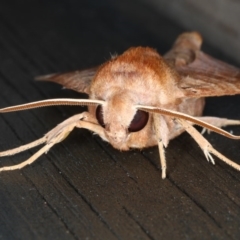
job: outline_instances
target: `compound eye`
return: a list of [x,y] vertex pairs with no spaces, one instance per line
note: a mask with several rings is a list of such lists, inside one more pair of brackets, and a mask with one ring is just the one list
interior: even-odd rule
[[128,129],[129,132],[135,132],[139,131],[145,127],[148,121],[149,115],[147,112],[141,110],[137,110],[137,111],[133,119],[130,124],[130,125]]
[[100,124],[104,129],[105,125],[103,118],[103,112],[102,105],[98,105],[96,111],[96,117],[97,119],[99,124]]

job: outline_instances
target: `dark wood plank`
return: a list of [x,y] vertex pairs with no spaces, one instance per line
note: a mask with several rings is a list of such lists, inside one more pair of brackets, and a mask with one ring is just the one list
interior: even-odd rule
[[[159,158],[157,148],[146,149],[142,152],[138,151],[120,152],[86,130],[76,130],[62,143],[58,145],[32,165],[18,171],[0,173],[0,238],[5,239],[178,239],[237,239],[240,234],[239,224],[240,220],[240,200],[239,187],[240,173],[232,169],[216,159],[216,167],[208,164],[199,148],[188,135],[184,134],[171,142],[167,150],[168,168],[168,177],[163,182],[159,168]],[[161,16],[152,9],[136,1],[81,1],[63,1],[9,0],[0,2],[0,107],[55,97],[84,97],[71,91],[63,90],[55,84],[34,82],[32,77],[48,73],[78,69],[94,66],[109,58],[110,53],[121,52],[131,46],[146,45],[156,48],[163,53],[169,49],[176,36],[184,30]],[[82,108],[53,107],[16,113],[0,115],[0,148],[3,150],[29,142],[40,137],[50,129],[68,117],[82,110]],[[210,98],[206,107],[206,114],[234,118],[240,118],[238,108],[240,97]],[[226,139],[211,133],[207,138],[222,152],[239,163],[239,142]],[[19,162],[29,157],[34,150],[15,156],[1,159],[1,166]],[[224,55],[205,44],[206,51],[225,60]],[[231,127],[235,134],[240,134],[240,127]]]

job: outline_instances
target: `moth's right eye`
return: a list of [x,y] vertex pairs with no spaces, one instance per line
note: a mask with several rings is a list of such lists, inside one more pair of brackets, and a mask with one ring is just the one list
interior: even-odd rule
[[105,128],[105,124],[103,118],[103,112],[102,105],[98,105],[96,111],[96,117],[98,121],[99,124],[104,128]]
[[147,123],[149,118],[149,114],[147,112],[139,110],[138,109],[133,119],[132,120],[128,129],[129,132],[136,132],[141,130],[145,127]]

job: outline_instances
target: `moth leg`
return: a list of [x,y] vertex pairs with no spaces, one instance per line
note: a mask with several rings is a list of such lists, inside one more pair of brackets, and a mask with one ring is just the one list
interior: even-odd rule
[[43,154],[48,152],[54,145],[64,140],[75,127],[82,128],[86,128],[93,131],[98,134],[104,138],[105,138],[104,131],[102,127],[101,127],[97,124],[91,122],[87,122],[88,119],[92,121],[91,117],[88,112],[83,112],[83,113],[75,115],[74,116],[69,118],[63,122],[58,125],[50,131],[42,138],[33,142],[17,148],[0,153],[0,156],[4,156],[13,155],[15,154],[26,150],[37,146],[41,144],[46,143],[46,145],[44,146],[38,151],[28,159],[23,162],[19,164],[4,167],[0,168],[0,172],[3,171],[7,171],[11,170],[20,169],[34,162],[39,157]]
[[24,151],[35,147],[44,143],[47,141],[46,136],[43,137],[30,143],[23,145],[19,147],[8,150],[1,152],[0,153],[0,157],[14,155],[16,154]]
[[212,155],[211,157],[211,153],[216,156],[221,160],[232,167],[239,171],[240,171],[240,166],[223,155],[215,149],[212,146],[191,124],[189,122],[182,119],[177,119],[177,120],[184,128],[194,139],[196,141],[203,151],[208,161],[210,160],[214,165],[214,161]]
[[167,147],[169,141],[168,136],[169,136],[168,131],[168,126],[166,125],[166,121],[163,120],[163,116],[154,114],[153,116],[154,126],[155,131],[157,139],[159,152],[160,158],[160,163],[162,171],[162,179],[165,179],[166,177],[166,172],[167,166],[166,162],[165,151],[164,147]]
[[[220,128],[225,126],[236,125],[240,125],[240,120],[235,120],[224,118],[212,117],[204,116],[202,117],[198,117],[198,119],[206,122],[210,124]],[[210,132],[211,131],[205,128],[203,128],[201,132],[201,134],[203,134],[207,131],[209,134]]]
[[158,146],[160,157],[160,161],[162,172],[162,179],[165,179],[166,177],[166,172],[167,166],[166,162],[165,151],[162,140],[159,140],[158,142]]
[[3,171],[9,171],[23,168],[24,167],[27,165],[30,165],[32,163],[39,157],[44,153],[45,153],[55,144],[47,144],[38,151],[28,159],[25,161],[19,164],[14,165],[10,166],[7,166],[0,168],[0,172]]

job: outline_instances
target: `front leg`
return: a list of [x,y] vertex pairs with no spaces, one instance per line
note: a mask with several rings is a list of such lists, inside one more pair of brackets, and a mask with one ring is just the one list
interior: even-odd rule
[[5,156],[13,155],[18,153],[32,148],[45,143],[45,146],[44,146],[27,160],[19,164],[4,167],[0,168],[0,172],[3,171],[7,171],[11,170],[20,169],[32,163],[38,159],[42,154],[46,153],[56,144],[63,141],[75,127],[80,128],[85,128],[96,133],[105,140],[107,140],[105,136],[104,129],[96,123],[95,118],[91,116],[88,112],[83,112],[83,113],[75,115],[69,118],[63,122],[58,125],[50,131],[43,137],[35,141],[25,145],[9,150],[0,153],[0,157]]
[[227,164],[239,171],[240,171],[240,165],[237,164],[232,161],[223,155],[215,149],[212,146],[202,135],[202,134],[197,131],[188,121],[181,119],[176,119],[183,127],[194,139],[196,141],[203,151],[208,161],[210,160],[214,165],[214,161],[213,158],[210,153],[214,154],[216,156]]
[[153,114],[153,119],[155,132],[157,139],[158,146],[160,158],[160,163],[162,171],[162,179],[165,179],[166,177],[166,172],[167,166],[166,162],[165,151],[164,147],[168,147],[167,146],[169,142],[169,129],[167,125],[166,121],[162,115]]

